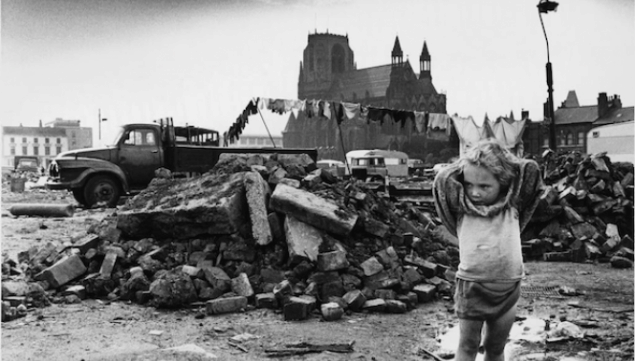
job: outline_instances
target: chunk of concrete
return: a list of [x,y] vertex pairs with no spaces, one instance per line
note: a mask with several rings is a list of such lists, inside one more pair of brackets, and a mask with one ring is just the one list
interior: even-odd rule
[[372,276],[384,270],[383,266],[376,257],[371,257],[366,260],[360,265],[364,272],[365,277],[366,276]]
[[271,192],[269,186],[259,173],[255,172],[247,172],[244,179],[244,183],[252,228],[252,234],[254,239],[258,245],[266,245],[272,242],[273,237],[269,222],[267,210],[267,205]]
[[344,236],[349,234],[357,221],[358,216],[345,209],[341,209],[338,205],[314,194],[303,190],[279,184],[275,189],[272,195],[270,204],[272,209],[292,216],[303,222],[325,231]]
[[318,270],[323,271],[335,271],[344,269],[348,268],[350,264],[346,256],[346,252],[342,251],[332,251],[330,252],[319,253],[317,257],[317,266]]
[[231,313],[240,312],[244,310],[248,305],[248,301],[246,297],[242,296],[235,296],[233,297],[226,297],[210,300],[206,302],[206,313],[209,315]]
[[42,280],[47,281],[52,288],[57,288],[84,274],[87,270],[80,258],[78,254],[76,254],[63,258],[34,277],[37,280]]
[[245,172],[216,175],[218,174],[207,173],[200,177],[160,182],[152,182],[149,187],[133,198],[128,203],[117,215],[117,227],[126,235],[132,238],[154,237],[160,238],[190,239],[202,235],[228,234],[239,233],[247,235],[250,233],[246,198],[244,184]]
[[231,280],[231,287],[232,291],[240,296],[249,297],[253,296],[254,292],[248,277],[246,273],[240,273],[237,277]]
[[321,305],[321,312],[322,316],[325,321],[335,321],[340,319],[344,313],[343,309],[338,303],[334,302],[329,302]]
[[319,252],[319,247],[323,240],[322,233],[316,228],[299,220],[292,216],[286,216],[284,225],[289,255],[292,263],[300,263],[303,259],[308,259],[313,262],[317,261],[317,256]]

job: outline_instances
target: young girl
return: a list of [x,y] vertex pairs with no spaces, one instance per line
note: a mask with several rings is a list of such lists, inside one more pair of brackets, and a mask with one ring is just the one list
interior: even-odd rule
[[478,143],[456,162],[442,170],[435,178],[433,192],[438,214],[449,231],[458,237],[460,262],[456,277],[455,309],[459,318],[460,336],[459,345],[455,361],[474,360],[481,343],[482,328],[485,323],[484,341],[485,360],[504,360],[504,349],[516,312],[516,304],[520,295],[520,281],[524,275],[520,234],[528,222],[537,205],[542,186],[539,167],[536,162],[517,158],[495,140],[486,140]]

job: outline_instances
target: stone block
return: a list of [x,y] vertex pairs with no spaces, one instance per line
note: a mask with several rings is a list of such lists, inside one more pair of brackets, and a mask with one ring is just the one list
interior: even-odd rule
[[322,232],[316,228],[292,216],[287,216],[284,225],[289,255],[292,264],[298,263],[305,259],[315,262],[319,251],[319,247],[323,241]]
[[412,265],[417,266],[422,273],[424,277],[429,278],[433,277],[437,274],[438,266],[437,264],[428,261],[422,258],[415,256],[411,255],[407,255],[404,259],[405,263]]
[[397,294],[394,290],[388,289],[378,289],[376,290],[375,291],[375,295],[377,298],[381,298],[385,300],[389,300],[396,299]]
[[283,281],[279,283],[274,287],[273,292],[273,293],[278,301],[279,304],[284,305],[293,294],[293,291],[291,283],[287,280],[283,280]]
[[387,247],[387,248],[376,253],[376,256],[380,262],[384,265],[385,268],[389,269],[393,269],[401,265],[401,263],[398,255],[393,247]]
[[338,277],[338,279],[324,283],[319,285],[319,293],[322,299],[327,299],[334,296],[339,297],[344,296],[345,292],[341,278]]
[[248,301],[246,297],[242,296],[236,296],[232,297],[226,297],[210,300],[206,302],[206,312],[208,315],[212,315],[230,313],[241,312],[246,309],[248,305]]
[[365,277],[366,276],[372,276],[384,270],[383,266],[376,257],[371,257],[361,263],[361,267],[364,272]]
[[254,292],[248,277],[246,273],[240,273],[237,277],[231,280],[231,287],[232,291],[240,296],[249,297],[253,296]]
[[407,283],[412,287],[423,282],[425,278],[419,273],[416,268],[407,268],[404,272],[401,277],[403,281]]
[[205,278],[205,274],[203,270],[201,268],[192,266],[190,265],[184,265],[181,267],[181,271],[189,276],[194,279],[194,278],[199,279],[203,279]]
[[110,252],[107,252],[102,263],[99,273],[100,273],[101,277],[106,278],[110,278],[118,256],[116,252],[108,251]]
[[65,257],[60,260],[37,275],[34,279],[47,281],[52,288],[57,288],[84,274],[87,270],[83,263],[78,255],[74,255],[67,257]]
[[95,234],[87,234],[75,241],[72,247],[79,249],[80,253],[85,254],[88,250],[93,248],[97,248],[100,240],[99,236]]
[[435,298],[436,294],[436,286],[428,284],[420,284],[413,287],[413,292],[417,295],[419,303],[431,302]]
[[345,269],[349,267],[349,263],[346,256],[346,252],[340,251],[333,251],[331,252],[319,253],[317,257],[317,266],[318,270],[323,271],[335,271]]
[[384,301],[386,302],[385,311],[388,313],[403,313],[407,312],[408,308],[406,304],[403,302],[398,300],[392,299],[388,299]]
[[191,239],[203,235],[220,235],[237,233],[250,234],[247,206],[244,185],[245,172],[225,174],[206,173],[199,177],[188,178],[184,180],[152,183],[138,195],[129,200],[129,204],[117,213],[117,227],[127,236],[131,238],[144,238],[149,237],[160,238]]
[[259,173],[255,172],[247,172],[244,179],[244,183],[249,212],[252,228],[252,236],[258,245],[268,245],[273,239],[268,217],[267,205],[271,192],[269,186]]
[[344,310],[338,303],[334,302],[329,302],[321,305],[321,310],[322,318],[326,321],[335,321],[341,319],[342,315],[344,314]]
[[205,268],[203,269],[205,276],[205,278],[212,288],[218,289],[224,291],[222,292],[228,291],[231,287],[231,279],[223,269],[216,267],[209,268]]
[[363,310],[370,312],[384,312],[386,307],[386,301],[380,298],[376,298],[376,299],[367,300],[364,304],[363,306]]
[[356,223],[358,216],[345,209],[341,209],[338,205],[314,194],[309,192],[284,185],[278,185],[272,195],[270,204],[272,209],[295,217],[299,220],[320,229],[331,233],[345,236],[349,234]]
[[290,297],[287,303],[283,306],[284,321],[295,320],[303,320],[308,318],[312,309],[312,301],[308,300],[298,297]]
[[398,295],[396,300],[403,302],[408,310],[415,308],[418,302],[418,297],[416,293],[412,292],[408,292],[407,294]]
[[347,303],[349,309],[356,312],[361,310],[367,300],[365,295],[359,290],[353,290],[346,293],[343,298]]
[[278,302],[273,292],[268,292],[270,293],[266,293],[256,294],[255,299],[255,307],[259,308],[263,308],[274,309],[278,308]]

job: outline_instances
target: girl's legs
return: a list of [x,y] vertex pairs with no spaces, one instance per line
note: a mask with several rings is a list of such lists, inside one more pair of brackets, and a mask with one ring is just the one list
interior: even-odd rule
[[516,310],[516,304],[512,308],[496,320],[487,321],[485,329],[485,335],[484,342],[485,354],[484,361],[504,361],[504,349],[512,326],[515,320]]
[[483,325],[483,321],[462,319],[459,319],[459,327],[460,331],[459,344],[454,361],[471,361],[475,360],[481,340],[481,332]]

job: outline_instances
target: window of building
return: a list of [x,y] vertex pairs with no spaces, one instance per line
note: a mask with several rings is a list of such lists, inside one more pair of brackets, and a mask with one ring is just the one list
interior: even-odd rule
[[578,144],[582,145],[584,144],[585,132],[581,131],[579,132],[578,133]]
[[573,145],[573,134],[571,133],[567,133],[565,143],[565,145]]
[[549,139],[548,137],[544,137],[543,140],[543,146],[545,147],[549,147]]
[[35,137],[33,141],[33,142],[37,144],[39,142],[39,138]]
[[45,154],[46,155],[48,155],[46,156],[50,155],[50,147],[46,147],[44,148]]
[[10,139],[10,143],[15,143],[15,138],[11,137]]
[[27,138],[25,137],[22,138],[22,143],[27,143]]
[[26,155],[28,154],[27,152],[27,148],[28,147],[24,146],[22,148],[22,155]]
[[11,147],[10,152],[11,155],[16,155],[16,151],[15,147]]
[[56,142],[57,144],[61,144],[61,138],[56,138]]
[[39,147],[35,146],[33,148],[33,155],[39,155]]
[[50,138],[45,138],[45,142],[46,144],[50,143]]
[[62,152],[62,148],[63,147],[59,146],[57,147],[56,148],[56,154],[60,154]]

